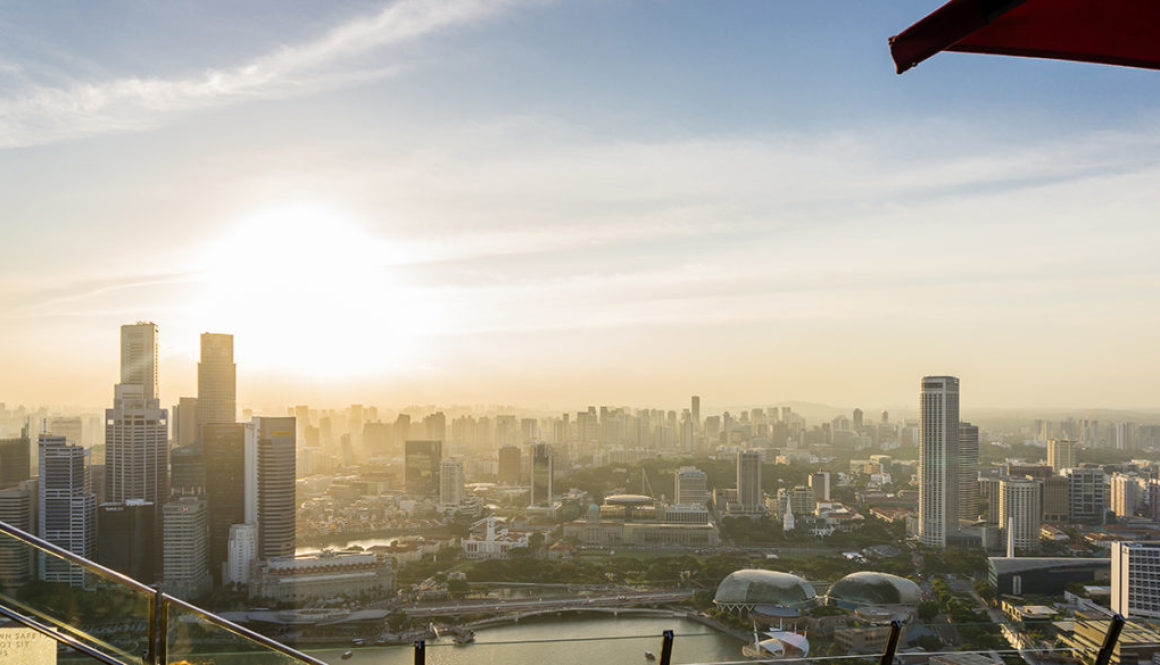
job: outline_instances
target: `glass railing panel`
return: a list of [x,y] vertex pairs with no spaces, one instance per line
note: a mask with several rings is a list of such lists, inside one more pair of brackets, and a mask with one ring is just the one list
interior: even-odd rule
[[0,603],[23,615],[37,620],[127,665],[143,664],[149,647],[149,623],[153,594],[147,586],[129,584],[120,576],[82,565],[0,531]]
[[295,665],[312,664],[319,661],[299,657],[290,652],[284,652],[273,646],[254,639],[210,618],[191,607],[170,603],[166,610],[166,658],[168,664],[197,665]]

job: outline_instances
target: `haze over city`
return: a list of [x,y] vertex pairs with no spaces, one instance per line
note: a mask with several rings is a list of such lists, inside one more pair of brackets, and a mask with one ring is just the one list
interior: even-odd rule
[[159,324],[163,395],[192,393],[199,332],[235,334],[240,399],[247,404],[502,403],[565,409],[595,403],[678,405],[694,392],[721,406],[807,401],[842,407],[912,405],[914,377],[941,372],[970,378],[964,406],[1152,408],[1157,399],[1155,224],[1157,136],[1149,121],[1158,97],[1149,72],[1056,62],[959,56],[896,78],[883,39],[930,4],[574,2],[412,0],[287,7],[283,4],[53,7],[9,2],[0,16],[9,38],[0,49],[0,214],[8,250],[0,274],[0,393],[10,402],[100,406],[108,400],[119,324],[144,319]]

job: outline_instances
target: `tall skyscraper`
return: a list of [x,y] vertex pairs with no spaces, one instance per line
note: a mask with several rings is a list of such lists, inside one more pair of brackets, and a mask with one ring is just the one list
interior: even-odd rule
[[442,457],[442,441],[420,440],[420,441],[405,441],[405,489],[408,494],[416,496],[432,496],[438,493],[438,481],[439,467]]
[[105,487],[105,501],[120,503],[130,499],[142,499],[160,506],[168,497],[168,435],[167,412],[160,408],[157,398],[146,399],[142,386],[135,384],[120,384],[115,387],[114,407],[106,410]]
[[926,376],[921,381],[919,465],[919,538],[924,545],[940,548],[946,548],[948,538],[957,535],[959,511],[959,379],[949,376]]
[[199,441],[197,399],[193,397],[180,397],[178,404],[172,406],[170,414],[171,438],[177,446],[186,446],[193,445]]
[[700,406],[700,396],[695,395],[691,397],[691,414],[693,421],[695,431],[699,432],[702,426]]
[[764,505],[761,483],[762,474],[760,453],[755,450],[743,450],[738,452],[736,477],[738,501],[744,513],[758,513],[763,511]]
[[190,445],[174,447],[170,454],[170,495],[199,495],[205,493],[206,483],[206,466],[202,445]]
[[999,525],[1001,494],[1000,492],[1001,482],[999,478],[991,477],[986,477],[978,479],[978,494],[985,506],[985,510],[980,511],[987,525]]
[[979,492],[978,475],[979,453],[979,428],[968,422],[961,422],[959,426],[958,434],[959,454],[959,487],[958,491],[959,509],[959,519],[973,521],[979,516]]
[[532,446],[531,453],[531,494],[530,498],[532,506],[551,506],[553,494],[553,452],[550,444],[538,443]]
[[[24,543],[4,535],[0,535],[0,589],[8,591],[15,589],[31,581],[33,569],[32,550]],[[33,497],[27,489],[15,487],[0,490],[0,521],[31,534],[36,531],[33,521]]]
[[1160,618],[1160,542],[1113,542],[1111,549],[1111,610],[1126,618]]
[[203,333],[201,337],[201,357],[198,366],[198,387],[197,408],[199,437],[201,428],[208,424],[235,423],[237,418],[236,391],[236,367],[233,354],[233,335],[225,334]]
[[[64,436],[40,435],[38,443],[39,457],[38,501],[38,534],[42,539],[89,559],[94,559],[96,542],[96,498],[89,490],[82,446],[69,444]],[[60,559],[40,554],[40,572],[42,581],[67,583],[74,586],[85,586],[84,570]]]
[[457,458],[443,459],[440,465],[440,507],[446,509],[452,509],[458,506],[463,502],[464,494],[464,472],[462,459]]
[[31,477],[31,442],[29,434],[29,425],[26,421],[22,428],[20,437],[7,439],[0,439],[0,489],[12,488]]
[[674,501],[675,505],[704,507],[708,500],[707,475],[701,470],[695,467],[686,466],[678,468],[674,473]]
[[1057,474],[1061,473],[1064,469],[1076,467],[1076,457],[1075,452],[1076,442],[1071,440],[1057,439],[1051,439],[1048,443],[1047,455],[1048,459],[1048,464],[1052,467],[1053,473]]
[[[228,544],[232,525],[246,523],[246,484],[247,480],[246,435],[246,424],[209,424],[202,430],[202,448],[205,461],[205,484],[208,507],[209,549],[209,567],[215,583],[219,585],[223,582],[223,569],[228,557]],[[253,516],[256,521],[256,496]],[[251,464],[256,464],[256,451]]]
[[185,600],[193,600],[208,592],[211,584],[208,566],[208,543],[207,510],[205,499],[201,497],[187,496],[173,499],[163,506],[163,587],[166,592]]
[[156,324],[149,322],[139,322],[135,324],[129,324],[121,326],[120,383],[127,385],[138,385],[142,387],[142,399],[148,401],[158,399],[158,359],[157,342],[158,330]]
[[250,514],[255,513],[258,530],[258,557],[262,559],[283,556],[293,556],[295,548],[296,486],[296,463],[295,418],[291,417],[254,417],[250,426],[246,428],[247,447],[252,453],[248,456],[246,486],[248,503],[252,499],[253,507],[247,507],[247,523],[251,523]]
[[521,474],[521,463],[522,455],[520,449],[515,446],[506,446],[498,450],[498,480],[500,484],[511,485],[519,485]]
[[1041,481],[1024,478],[1003,478],[1000,483],[1000,526],[1007,531],[1006,535],[1014,541],[1015,550],[1021,552],[1033,552],[1039,549],[1041,522]]
[[131,499],[123,503],[105,503],[98,506],[97,517],[97,539],[96,562],[150,585],[156,580],[155,563],[157,549],[154,536],[157,521],[155,504],[139,499]]

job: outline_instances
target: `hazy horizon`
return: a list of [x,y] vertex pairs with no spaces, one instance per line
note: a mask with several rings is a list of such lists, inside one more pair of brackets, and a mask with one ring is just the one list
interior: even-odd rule
[[234,333],[240,404],[377,404],[680,405],[696,393],[709,405],[805,402],[859,406],[916,405],[921,375],[950,373],[963,379],[962,409],[1156,409],[1160,228],[1153,222],[1160,141],[1151,119],[1158,99],[1153,72],[1051,61],[944,53],[902,77],[894,75],[885,40],[938,4],[912,1],[862,7],[839,3],[554,2],[549,0],[364,0],[315,6],[274,3],[54,8],[20,0],[0,12],[11,40],[0,46],[0,212],[8,250],[0,274],[0,402],[108,406],[117,380],[119,325],[145,319],[159,324],[162,405],[195,393],[198,333]]

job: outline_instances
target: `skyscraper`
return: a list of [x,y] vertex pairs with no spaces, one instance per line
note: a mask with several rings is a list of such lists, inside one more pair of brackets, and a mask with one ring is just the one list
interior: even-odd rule
[[155,504],[139,499],[131,499],[123,503],[104,503],[98,506],[97,517],[97,541],[96,559],[99,563],[147,584],[155,582],[155,554],[157,550],[154,537],[157,520]]
[[30,478],[31,470],[31,442],[29,434],[29,425],[27,421],[22,428],[20,437],[7,439],[0,439],[0,489],[11,488]]
[[431,496],[438,493],[438,478],[442,447],[442,441],[419,440],[421,441],[405,441],[405,490],[407,494],[418,496]]
[[186,600],[194,600],[210,590],[210,579],[208,565],[207,505],[204,498],[192,496],[177,497],[163,506],[163,587],[166,592]]
[[531,453],[531,487],[530,506],[551,506],[553,494],[553,458],[551,445],[543,443],[537,443],[532,446]]
[[157,326],[151,322],[139,322],[135,324],[129,324],[121,326],[120,383],[127,385],[138,385],[142,387],[142,398],[147,402],[158,398],[158,375]]
[[1160,542],[1113,542],[1111,549],[1111,610],[1126,618],[1160,618]]
[[959,454],[959,487],[958,491],[959,507],[959,519],[973,521],[979,516],[979,495],[978,472],[979,446],[979,428],[968,422],[961,422],[959,426],[958,434]]
[[146,399],[143,387],[136,384],[120,384],[115,387],[114,407],[106,410],[105,487],[105,501],[122,503],[130,499],[141,499],[160,505],[168,496],[168,478],[167,411],[160,408],[157,398]]
[[462,459],[457,458],[443,459],[440,465],[440,507],[446,509],[453,509],[462,503],[464,496],[464,472]]
[[[227,560],[231,526],[247,522],[246,511],[246,424],[230,424],[209,424],[202,430],[202,446],[206,470],[206,496],[208,505],[209,553],[209,567],[215,583],[220,585],[223,580],[223,566]],[[256,521],[256,496],[253,516]],[[256,464],[256,455],[252,463]]]
[[[33,566],[32,550],[24,543],[4,535],[0,535],[0,589],[7,590],[15,589],[31,581]],[[15,487],[0,490],[0,521],[18,529],[31,533],[37,531],[32,522],[32,495],[27,489]]]
[[513,485],[519,484],[521,475],[521,463],[522,455],[520,449],[514,446],[506,446],[498,450],[498,480],[500,484]]
[[762,512],[764,504],[761,483],[761,458],[759,452],[755,450],[743,450],[738,452],[736,480],[738,501],[743,513],[757,513]]
[[707,477],[703,471],[697,468],[687,466],[678,468],[674,473],[674,501],[675,505],[704,507],[708,500]]
[[1060,439],[1052,439],[1048,441],[1047,457],[1048,464],[1052,467],[1053,473],[1060,474],[1064,469],[1076,467],[1075,445],[1075,441]]
[[945,549],[948,538],[957,534],[959,511],[959,379],[949,376],[929,376],[923,378],[921,384],[919,466],[919,538],[924,545]]
[[[296,465],[295,418],[291,417],[254,417],[250,426],[246,428],[247,446],[253,453],[247,461],[246,489],[248,502],[253,499],[258,529],[258,558],[265,559],[281,556],[293,556],[295,547],[296,488]],[[247,522],[252,511],[247,507]]]
[[231,423],[236,422],[236,367],[233,354],[233,335],[225,334],[203,333],[200,338],[201,346],[201,357],[198,365],[197,430],[200,437],[200,429],[208,424]]
[[815,501],[830,501],[831,498],[830,493],[831,490],[830,485],[831,478],[829,472],[819,471],[810,475],[808,479],[808,486],[813,489]]
[[700,432],[702,425],[700,407],[700,396],[695,395],[691,397],[691,414],[695,431]]
[[172,406],[170,414],[171,438],[178,446],[186,446],[195,444],[199,441],[197,399],[193,397],[180,397],[178,404]]
[[[38,442],[39,457],[38,504],[38,536],[47,541],[88,559],[94,559],[96,540],[96,498],[89,490],[84,458],[84,451],[80,446],[69,444],[64,436],[41,435]],[[64,582],[74,586],[84,586],[85,576],[83,569],[57,558],[40,554],[41,580],[51,582]]]
[[1008,478],[1000,480],[1000,527],[1008,531],[1006,535],[1013,541],[1016,551],[1027,552],[1037,551],[1039,546],[1041,523],[1041,481],[1025,478]]
[[1065,469],[1065,474],[1069,481],[1069,520],[1073,523],[1104,524],[1108,503],[1106,476],[1101,468],[1081,468]]

